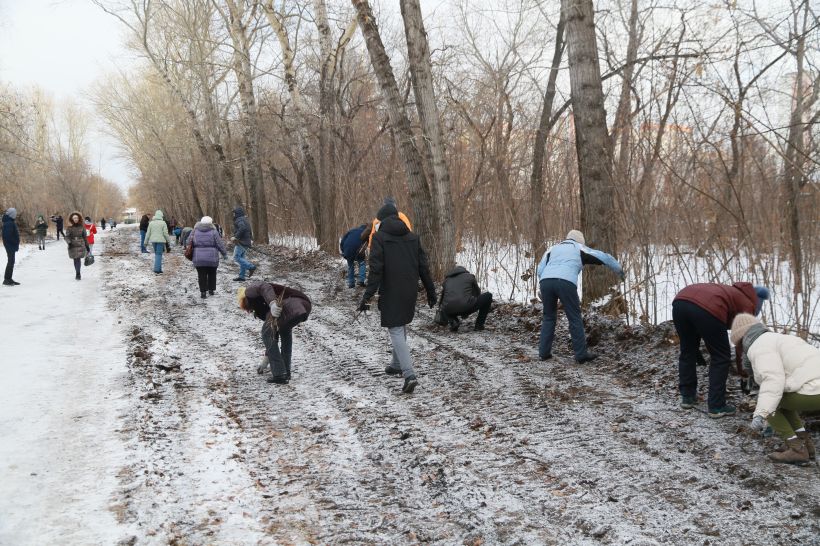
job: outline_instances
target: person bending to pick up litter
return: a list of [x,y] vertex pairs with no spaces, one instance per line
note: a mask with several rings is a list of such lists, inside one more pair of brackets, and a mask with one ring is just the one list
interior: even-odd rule
[[605,265],[617,274],[623,279],[623,270],[615,258],[604,252],[592,249],[586,246],[583,234],[577,230],[570,230],[565,240],[554,246],[545,253],[537,267],[537,273],[543,307],[543,316],[539,347],[539,356],[542,361],[552,358],[552,347],[557,316],[557,302],[561,300],[569,323],[569,328],[576,362],[583,363],[595,359],[599,355],[588,352],[577,285],[579,276],[584,265]]
[[[291,377],[292,329],[308,319],[312,307],[311,300],[301,291],[280,285],[266,282],[256,282],[247,287],[240,288],[237,293],[239,306],[247,312],[253,313],[256,318],[264,321],[261,334],[266,350],[266,355],[272,375],[266,382],[277,384],[287,384]],[[264,363],[258,369],[258,373],[264,373],[266,367]]]
[[378,307],[381,315],[381,326],[388,328],[393,349],[392,362],[384,371],[389,375],[403,374],[404,379],[402,392],[410,394],[418,384],[406,338],[407,325],[412,321],[415,313],[418,283],[420,278],[426,290],[429,308],[433,308],[436,302],[436,294],[427,259],[419,239],[399,217],[396,207],[388,203],[378,211],[377,218],[381,225],[374,237],[369,262],[369,274],[367,286],[358,309],[361,313],[369,308],[369,300],[379,291]]
[[752,370],[755,380],[760,386],[751,428],[763,432],[767,422],[785,440],[785,449],[771,453],[769,457],[774,463],[803,464],[816,457],[813,442],[797,412],[820,412],[820,351],[799,337],[771,332],[753,315],[741,313],[734,318],[731,327],[731,341],[743,355],[744,365]]
[[[727,334],[735,317],[740,313],[759,314],[764,301],[769,298],[769,289],[746,282],[739,282],[732,285],[709,283],[694,284],[683,288],[673,300],[672,313],[673,322],[680,341],[679,370],[679,389],[681,396],[681,408],[690,409],[696,406],[697,382],[697,370],[696,365],[701,339],[705,342],[710,358],[709,372],[708,415],[714,419],[737,413],[735,407],[726,403],[726,383],[731,356],[729,341]],[[737,351],[736,356],[740,363],[741,352]]]
[[478,311],[478,315],[475,322],[474,329],[478,331],[484,330],[486,318],[490,310],[494,295],[488,292],[481,293],[475,276],[461,266],[457,266],[446,275],[443,285],[440,306],[451,331],[456,332],[460,326],[460,318],[465,319],[471,314]]

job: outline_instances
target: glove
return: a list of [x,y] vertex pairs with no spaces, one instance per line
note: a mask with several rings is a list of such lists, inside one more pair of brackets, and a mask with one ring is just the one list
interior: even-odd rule
[[281,314],[282,310],[282,309],[276,302],[272,302],[270,305],[270,313],[273,318],[279,318]]
[[759,415],[755,415],[752,420],[751,429],[755,431],[762,432],[766,428],[767,424],[766,419]]
[[357,309],[357,311],[361,312],[365,312],[369,310],[370,309],[370,305],[364,300],[362,300],[359,305]]

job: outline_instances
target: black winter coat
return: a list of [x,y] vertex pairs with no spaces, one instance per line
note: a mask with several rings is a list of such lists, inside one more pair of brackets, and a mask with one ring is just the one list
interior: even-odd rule
[[139,228],[140,231],[147,231],[150,220],[148,216],[147,215],[143,215],[140,221]]
[[234,216],[234,231],[233,236],[236,240],[237,243],[246,248],[250,248],[252,244],[252,232],[250,223],[245,211],[242,207],[236,207],[233,212]]
[[470,273],[462,266],[457,266],[447,274],[443,285],[442,304],[442,310],[449,315],[457,315],[461,313],[465,313],[473,310],[475,306],[477,298],[480,294],[480,290],[475,276]]
[[436,296],[426,254],[421,246],[418,235],[412,233],[398,217],[394,215],[386,218],[381,222],[378,232],[374,235],[369,262],[369,273],[368,282],[362,301],[368,301],[378,291],[380,297],[378,304],[381,315],[381,326],[389,328],[403,326],[412,322],[415,312],[419,278],[427,291],[428,301],[431,305],[435,303]]

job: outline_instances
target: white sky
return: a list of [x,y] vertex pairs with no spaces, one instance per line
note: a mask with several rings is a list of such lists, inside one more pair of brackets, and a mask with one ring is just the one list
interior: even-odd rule
[[[88,99],[88,91],[104,74],[113,70],[115,64],[129,63],[131,58],[124,50],[121,27],[114,18],[106,14],[89,0],[0,0],[0,81],[9,82],[15,89],[36,85],[52,95],[57,103],[66,100],[76,101],[93,115],[93,106]],[[126,188],[133,178],[128,165],[117,157],[117,150],[111,139],[93,128],[89,137],[89,157],[95,168],[106,178]]]

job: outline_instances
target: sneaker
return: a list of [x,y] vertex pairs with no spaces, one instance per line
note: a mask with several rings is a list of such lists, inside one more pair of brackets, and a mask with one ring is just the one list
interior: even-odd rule
[[736,408],[733,406],[728,404],[720,408],[717,408],[713,410],[710,409],[708,413],[709,417],[714,419],[721,418],[727,416],[732,416],[736,414]]
[[238,282],[244,282],[246,279],[242,277],[236,277],[238,278],[234,278],[233,281]]
[[576,362],[580,364],[583,363],[589,362],[595,359],[600,355],[593,353],[586,352],[588,353],[586,353],[580,357],[576,358]]
[[402,371],[399,369],[394,368],[390,366],[387,366],[384,371],[386,375],[401,375]]
[[282,378],[271,377],[266,380],[268,383],[277,384],[288,384],[289,381],[287,380],[288,379]]
[[691,409],[695,407],[697,402],[695,397],[685,396],[681,396],[680,408],[685,409]]
[[402,388],[402,392],[406,394],[412,394],[418,383],[416,377],[405,378],[404,384]]
[[549,353],[543,356],[539,356],[539,358],[541,361],[545,361],[549,360],[553,358],[553,354]]
[[18,283],[12,280],[8,279],[7,279],[3,281],[3,285],[8,286],[14,286],[20,283]]

